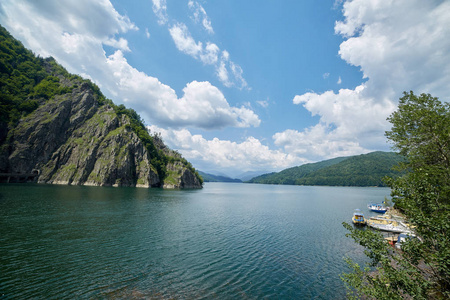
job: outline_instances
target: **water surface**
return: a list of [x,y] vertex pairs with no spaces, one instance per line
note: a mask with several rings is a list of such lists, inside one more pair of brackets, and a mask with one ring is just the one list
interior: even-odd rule
[[360,208],[368,214],[366,203],[380,202],[390,193],[388,188],[317,187],[221,183],[206,183],[202,190],[179,190],[175,191],[155,189],[38,185],[18,184],[0,185],[0,299],[69,299],[76,298],[113,299],[117,298],[156,299],[176,298],[189,299],[272,299],[337,299],[345,297],[345,289],[338,275],[347,270],[342,257],[349,256],[358,261],[363,259],[362,249],[346,236],[341,223],[350,220],[354,208]]

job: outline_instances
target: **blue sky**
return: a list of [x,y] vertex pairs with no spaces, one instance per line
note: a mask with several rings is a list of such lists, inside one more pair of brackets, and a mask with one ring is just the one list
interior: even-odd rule
[[390,128],[386,118],[394,111],[403,91],[426,92],[447,102],[450,98],[450,2],[411,0],[385,1],[365,0],[343,1],[246,1],[140,0],[128,1],[50,0],[28,1],[7,0],[0,2],[0,23],[38,55],[54,57],[71,72],[93,80],[108,98],[134,109],[143,117],[151,132],[160,132],[166,144],[182,153],[198,170],[235,176],[248,171],[271,172],[302,164],[336,157],[360,154],[378,150],[390,150],[383,133]]

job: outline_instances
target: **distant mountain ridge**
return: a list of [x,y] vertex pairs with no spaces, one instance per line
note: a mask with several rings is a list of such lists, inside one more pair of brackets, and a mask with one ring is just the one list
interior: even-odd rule
[[231,182],[242,183],[242,180],[238,179],[234,179],[226,176],[216,175],[211,174],[200,171],[198,171],[199,175],[202,177],[204,182]]
[[264,174],[245,182],[248,183],[279,184],[296,185],[317,185],[340,186],[386,186],[382,179],[384,176],[400,176],[398,172],[391,169],[405,158],[394,152],[384,152],[378,151],[367,154],[347,157],[341,157],[291,168],[275,173]]

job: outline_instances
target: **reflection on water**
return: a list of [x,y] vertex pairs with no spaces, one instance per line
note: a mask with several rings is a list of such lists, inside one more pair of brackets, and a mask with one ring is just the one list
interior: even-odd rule
[[350,220],[354,208],[360,208],[368,214],[366,203],[382,201],[390,189],[375,188],[313,187],[259,185],[223,183],[207,183],[203,190],[169,191],[157,189],[30,185],[0,185],[0,299],[33,298],[181,298],[185,299],[212,298],[258,298],[329,299],[344,298],[345,291],[338,275],[346,269],[342,258],[347,255],[357,260],[363,259],[362,250],[346,237],[341,222]]

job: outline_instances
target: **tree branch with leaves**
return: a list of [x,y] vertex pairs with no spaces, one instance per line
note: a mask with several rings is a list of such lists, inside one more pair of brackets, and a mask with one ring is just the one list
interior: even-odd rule
[[397,169],[406,173],[400,178],[386,178],[386,182],[391,188],[391,194],[395,207],[401,211],[413,226],[418,239],[410,239],[403,243],[401,251],[396,251],[387,244],[379,233],[368,230],[361,231],[344,222],[344,226],[351,232],[346,235],[352,237],[356,242],[365,247],[365,253],[371,260],[371,264],[363,269],[348,258],[347,261],[353,273],[342,273],[341,277],[348,289],[350,298],[393,299],[413,298],[418,299],[450,299],[450,240],[448,234],[450,227],[450,105],[442,102],[428,94],[417,96],[412,92],[405,93],[399,102],[398,109],[388,119],[392,125],[392,129],[386,132],[386,136],[393,144],[393,148],[406,157],[407,161],[398,165]]

